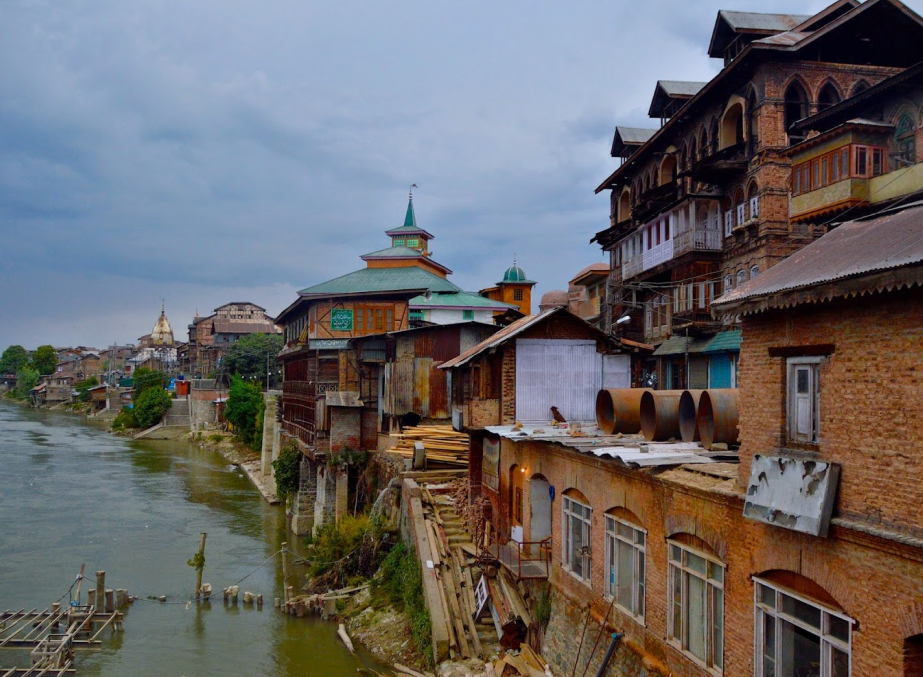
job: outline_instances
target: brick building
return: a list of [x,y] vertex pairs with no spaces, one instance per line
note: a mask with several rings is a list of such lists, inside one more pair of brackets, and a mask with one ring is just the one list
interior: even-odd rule
[[[719,12],[708,49],[710,57],[724,59],[724,68],[708,83],[657,82],[649,113],[663,125],[651,130],[617,127],[611,154],[623,161],[596,191],[611,190],[610,226],[594,238],[611,257],[605,326],[618,335],[658,345],[674,337],[708,337],[736,327],[712,318],[711,300],[738,287],[819,236],[825,230],[805,221],[790,221],[791,160],[785,150],[804,138],[805,130],[795,123],[910,67],[923,57],[923,25],[919,16],[894,0],[841,0],[812,16]],[[650,380],[662,388],[706,387],[708,383],[693,383],[684,344],[663,348],[650,365]]]
[[681,676],[732,675],[923,676],[923,522],[922,463],[917,450],[923,442],[923,405],[919,364],[923,342],[923,204],[914,204],[840,226],[754,280],[716,301],[716,311],[740,316],[743,335],[740,362],[740,451],[719,457],[684,447],[603,436],[591,430],[579,438],[537,427],[487,426],[482,444],[495,455],[498,477],[492,530],[503,536],[520,526],[522,543],[550,545],[551,616],[542,652],[561,675],[598,669],[604,651],[593,643],[613,630],[624,634],[606,674]]
[[283,331],[275,323],[275,319],[266,313],[266,309],[250,302],[230,302],[215,309],[213,314],[205,317],[196,316],[188,327],[188,343],[182,354],[181,367],[184,372],[200,378],[217,371],[227,349],[241,337],[253,334],[278,335]]

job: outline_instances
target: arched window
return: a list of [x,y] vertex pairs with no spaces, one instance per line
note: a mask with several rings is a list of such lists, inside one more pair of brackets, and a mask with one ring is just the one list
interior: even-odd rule
[[748,152],[751,156],[757,152],[759,141],[759,130],[756,95],[754,91],[751,91],[747,100],[747,107],[748,145]]
[[630,217],[631,203],[631,191],[626,187],[622,192],[620,198],[619,197],[617,216],[618,222],[622,222],[628,220]]
[[788,87],[785,92],[784,99],[784,126],[791,143],[796,143],[804,139],[802,132],[795,132],[790,128],[794,123],[808,116],[809,112],[808,105],[808,96],[806,91],[802,85],[797,81],[793,81]]
[[685,141],[683,143],[680,150],[679,159],[679,169],[684,172],[688,167],[688,147]]
[[674,182],[676,178],[676,157],[672,154],[665,154],[660,166],[659,175],[659,185],[666,185]]
[[734,196],[734,205],[736,213],[736,225],[740,226],[745,223],[748,219],[746,211],[746,202],[744,193],[742,188],[738,188]]
[[727,275],[724,279],[724,292],[727,293],[733,289],[733,275]]
[[750,268],[750,278],[751,280],[757,278],[760,273],[760,269],[758,265],[755,265]]
[[710,141],[709,146],[710,154],[714,154],[718,150],[719,136],[719,123],[716,117],[712,122],[710,132]]
[[737,285],[738,287],[746,282],[747,276],[747,270],[741,270],[737,272]]
[[562,540],[562,563],[564,568],[585,581],[590,581],[590,557],[592,510],[588,500],[580,492],[573,489],[569,489],[564,492],[562,504],[562,525],[563,529]]
[[709,156],[709,140],[707,128],[703,128],[701,132],[699,147],[699,152],[703,158]]
[[865,80],[860,80],[854,84],[852,89],[849,96],[854,96],[868,89],[869,85]]
[[624,508],[615,508],[605,513],[605,593],[626,613],[643,622],[645,597],[646,531],[635,516]]
[[697,140],[695,136],[693,136],[690,143],[689,149],[689,153],[690,165],[695,163],[698,158],[697,144]]
[[906,114],[901,116],[896,127],[895,136],[895,143],[897,151],[897,160],[898,168],[911,165],[915,163],[915,131],[913,123],[910,117]]
[[818,98],[818,109],[823,110],[837,104],[841,101],[841,97],[838,91],[832,82],[827,82],[820,91]]
[[749,216],[750,219],[754,219],[759,217],[759,205],[758,188],[756,182],[754,181],[749,184],[747,197]]
[[773,571],[754,579],[756,618],[756,675],[796,675],[807,674],[831,677],[850,674],[851,634],[855,621],[845,614],[827,592],[811,580],[792,572]]
[[739,103],[734,103],[725,113],[721,121],[719,150],[743,143],[744,139],[743,128],[743,106]]
[[689,654],[709,668],[721,670],[723,666],[724,626],[724,584],[725,564],[696,538],[686,534],[681,534],[667,539],[668,553],[668,568],[667,633],[668,641],[683,652]]

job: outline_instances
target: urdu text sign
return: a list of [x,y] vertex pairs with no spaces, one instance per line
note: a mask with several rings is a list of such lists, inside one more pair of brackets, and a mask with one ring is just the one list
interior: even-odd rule
[[349,332],[353,331],[353,309],[332,309],[331,314],[330,325],[331,331],[340,331]]

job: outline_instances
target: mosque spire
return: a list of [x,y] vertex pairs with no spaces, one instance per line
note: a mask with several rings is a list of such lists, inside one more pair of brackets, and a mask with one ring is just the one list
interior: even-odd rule
[[415,183],[410,185],[408,206],[403,226],[408,227],[406,226],[417,227],[412,199],[413,199],[412,189],[418,186]]

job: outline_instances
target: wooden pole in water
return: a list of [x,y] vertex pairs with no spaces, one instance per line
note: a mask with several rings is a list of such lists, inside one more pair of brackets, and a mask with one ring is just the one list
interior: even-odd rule
[[288,581],[288,577],[287,554],[288,556],[287,542],[282,542],[282,565],[283,575],[284,601],[288,602],[289,598],[288,589],[289,588]]
[[102,612],[105,604],[105,579],[106,571],[96,571],[96,578],[95,611]]
[[200,597],[202,584],[202,574],[204,567],[204,553],[207,533],[203,532],[201,534],[200,544],[196,559],[196,580],[195,597],[198,601]]

